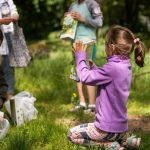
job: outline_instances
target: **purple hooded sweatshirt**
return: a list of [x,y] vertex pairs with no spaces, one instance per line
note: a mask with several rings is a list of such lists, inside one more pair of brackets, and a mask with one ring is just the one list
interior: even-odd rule
[[86,64],[86,53],[84,52],[76,52],[75,55],[76,59],[77,71],[80,80],[83,84],[97,86],[96,107],[96,115],[95,126],[99,129],[107,132],[116,133],[120,133],[128,130],[127,110],[126,106],[130,88],[131,83],[132,71],[130,61],[130,59],[121,59],[121,56],[117,55],[114,55],[108,58],[108,62],[102,67],[97,67],[94,64],[90,70]]

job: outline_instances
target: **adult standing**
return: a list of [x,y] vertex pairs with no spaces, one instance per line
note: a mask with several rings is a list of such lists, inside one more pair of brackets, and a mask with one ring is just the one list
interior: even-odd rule
[[7,99],[9,99],[14,95],[15,81],[15,72],[14,68],[10,66],[9,61],[9,54],[12,50],[12,45],[10,37],[10,34],[14,31],[13,26],[13,22],[14,22],[18,21],[19,17],[16,6],[15,5],[13,1],[14,0],[0,0],[0,24],[1,30],[2,30],[4,34],[4,38],[0,52],[3,57],[2,61],[3,69],[5,75],[5,79],[8,85],[7,95]]
[[[6,99],[6,93],[8,88],[7,83],[6,83],[4,74],[2,64],[2,57],[0,54],[0,112],[3,106],[3,104]],[[0,31],[0,48],[3,40],[3,34],[1,30]]]

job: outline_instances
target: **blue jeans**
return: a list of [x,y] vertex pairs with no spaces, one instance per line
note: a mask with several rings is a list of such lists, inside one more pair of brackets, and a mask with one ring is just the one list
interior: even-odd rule
[[[5,79],[8,85],[7,95],[8,94],[12,94],[10,95],[14,94],[15,82],[15,72],[14,68],[9,65],[9,55],[3,55],[2,66],[3,66],[3,70],[5,75]],[[11,40],[10,37],[10,33],[5,33],[6,40],[8,45],[9,52],[11,52],[12,48]]]

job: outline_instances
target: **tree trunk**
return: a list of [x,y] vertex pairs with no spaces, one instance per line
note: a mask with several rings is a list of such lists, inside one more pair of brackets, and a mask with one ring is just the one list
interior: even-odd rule
[[129,27],[133,29],[134,29],[135,26],[138,22],[139,8],[140,1],[138,0],[125,0],[126,15],[126,22]]

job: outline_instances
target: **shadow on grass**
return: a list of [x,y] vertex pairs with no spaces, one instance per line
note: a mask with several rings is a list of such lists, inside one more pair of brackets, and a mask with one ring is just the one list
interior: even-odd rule
[[[32,148],[32,146],[47,150],[58,150],[62,148],[62,147],[66,150],[72,150],[83,149],[77,146],[74,146],[66,141],[66,135],[68,126],[71,126],[83,123],[93,122],[95,116],[91,116],[84,114],[82,110],[75,113],[69,112],[69,107],[67,107],[71,102],[71,96],[73,92],[76,92],[76,83],[75,83],[69,79],[71,55],[69,50],[59,51],[59,42],[55,49],[55,51],[51,51],[51,57],[47,57],[46,59],[34,59],[28,68],[17,70],[16,78],[17,80],[17,92],[24,90],[30,91],[37,99],[36,106],[39,112],[39,119],[32,124],[28,124],[23,130],[27,131],[27,135],[20,133],[23,136],[20,143],[21,143],[27,138],[31,139],[33,137],[34,140],[30,143],[30,140],[27,142]],[[138,110],[140,105],[143,107],[149,103],[149,84],[148,84],[150,80],[149,76],[144,76],[139,78],[135,81],[133,80],[131,91],[131,94],[129,100],[131,102],[130,106],[134,105]],[[100,66],[106,61],[103,56],[103,55],[98,52],[98,56],[96,61]],[[149,139],[149,134],[146,134],[138,131],[139,136],[146,140],[146,135]],[[144,141],[144,145],[141,146],[143,150],[147,149],[148,142]],[[16,139],[19,135],[12,133],[15,137],[9,145]],[[66,121],[73,121],[73,124]],[[29,132],[32,134],[28,137]],[[142,111],[145,109],[143,108],[140,110]],[[145,124],[139,124],[143,126]],[[45,139],[43,142],[42,138]],[[133,72],[137,72],[136,70]],[[17,144],[19,141],[15,143]]]

